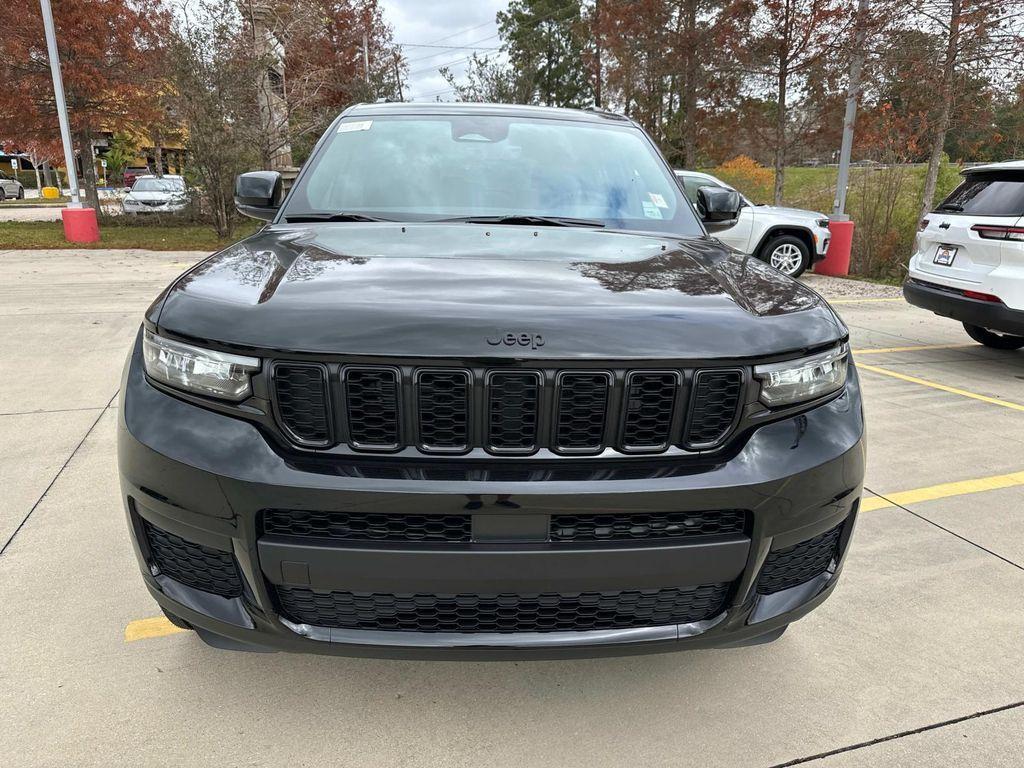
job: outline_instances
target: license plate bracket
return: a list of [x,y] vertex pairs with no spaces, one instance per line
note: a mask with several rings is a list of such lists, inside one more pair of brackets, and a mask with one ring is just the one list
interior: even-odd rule
[[953,263],[958,251],[958,247],[946,245],[939,245],[933,259],[934,263],[941,266],[951,266]]

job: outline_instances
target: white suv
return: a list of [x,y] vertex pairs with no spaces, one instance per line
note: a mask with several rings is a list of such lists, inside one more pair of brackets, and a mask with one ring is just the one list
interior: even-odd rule
[[[754,255],[791,277],[798,277],[812,264],[824,258],[829,242],[828,218],[824,214],[806,210],[754,204],[741,193],[742,207],[736,223],[725,229],[714,231],[715,236],[725,244],[745,253]],[[710,174],[691,171],[677,170],[676,174],[688,199],[697,206],[697,189],[703,186],[734,188]]]
[[960,321],[973,339],[988,346],[1003,349],[1024,348],[1024,161],[1012,161],[969,168],[963,171],[965,179],[934,211],[921,221],[904,288],[905,298],[912,304]]

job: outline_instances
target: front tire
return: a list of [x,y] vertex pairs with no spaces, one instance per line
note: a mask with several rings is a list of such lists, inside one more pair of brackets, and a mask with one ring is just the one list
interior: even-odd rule
[[979,326],[963,323],[964,327],[967,333],[971,338],[980,343],[991,348],[1003,350],[1016,350],[1024,347],[1024,337],[1001,333]]
[[5,190],[1,187],[0,188],[0,202],[3,202],[6,198],[6,194]]
[[19,187],[17,198],[19,200],[23,200],[25,197],[25,192],[24,187]]
[[810,249],[800,238],[790,235],[780,235],[769,240],[761,250],[761,259],[788,276],[794,278],[798,277],[809,267],[811,258]]

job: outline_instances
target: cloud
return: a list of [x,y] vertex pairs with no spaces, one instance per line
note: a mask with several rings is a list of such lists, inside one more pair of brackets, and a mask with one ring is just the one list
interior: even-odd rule
[[[467,57],[475,50],[481,53],[500,45],[495,22],[495,13],[507,7],[507,0],[380,0],[386,19],[393,27],[395,41],[403,44],[403,52],[410,65],[406,100],[432,101],[436,98],[446,99],[452,96],[447,84],[437,70],[446,64],[459,77],[465,70]],[[454,47],[450,48],[417,47],[418,43]],[[462,50],[453,46],[472,46]]]

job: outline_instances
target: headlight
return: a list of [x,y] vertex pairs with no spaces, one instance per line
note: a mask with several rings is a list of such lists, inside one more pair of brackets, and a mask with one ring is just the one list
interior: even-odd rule
[[826,219],[820,219],[816,220],[816,224],[820,227],[824,229],[829,229],[829,219],[825,218]]
[[145,370],[150,377],[167,385],[198,394],[238,401],[251,393],[250,374],[259,369],[261,361],[257,358],[235,355],[208,350],[163,338],[146,330],[144,334],[143,347]]
[[849,345],[844,343],[828,351],[801,359],[754,367],[754,375],[761,383],[760,400],[769,407],[775,407],[799,403],[829,394],[839,389],[845,384],[848,366]]

